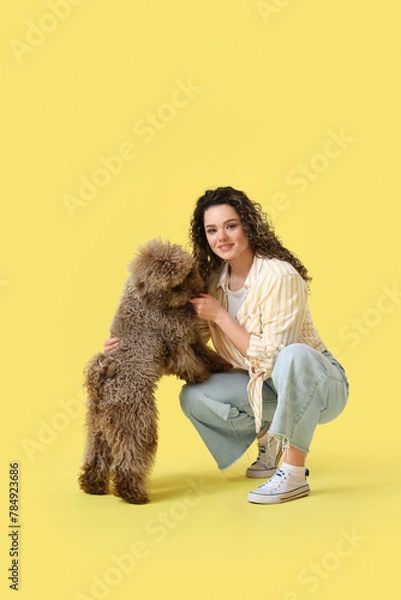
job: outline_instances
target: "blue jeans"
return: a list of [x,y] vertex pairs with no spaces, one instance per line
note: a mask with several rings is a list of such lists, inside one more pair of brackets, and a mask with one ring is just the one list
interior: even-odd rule
[[[308,453],[316,426],[333,420],[342,412],[347,402],[349,387],[344,369],[329,351],[319,352],[304,344],[295,343],[283,348],[278,355],[271,377],[263,383],[263,400],[262,429],[270,424],[269,431],[303,452]],[[247,397],[247,386],[249,379],[247,371],[235,370],[231,372],[213,374],[206,382],[199,384],[187,384],[183,386],[180,396],[182,410],[196,428],[220,469],[228,468],[244,454],[256,438],[253,412]]]

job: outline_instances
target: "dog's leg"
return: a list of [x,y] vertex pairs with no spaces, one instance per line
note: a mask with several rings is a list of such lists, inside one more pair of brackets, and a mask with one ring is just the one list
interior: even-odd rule
[[196,355],[194,348],[191,344],[182,342],[181,345],[169,346],[168,349],[168,357],[165,369],[166,374],[173,374],[189,383],[200,383],[206,381],[209,377],[211,372],[206,361]]
[[[138,468],[123,463],[113,469],[112,477],[114,485],[114,494],[129,503],[134,504],[145,504],[151,501],[150,500],[146,490],[146,477],[147,473],[143,470],[143,464]],[[150,469],[153,459],[152,459],[148,465],[144,465],[146,470]],[[137,459],[133,456],[131,456],[130,462]]]
[[89,407],[87,415],[87,441],[85,450],[84,463],[78,480],[81,489],[87,493],[92,494],[107,494],[109,490],[109,477],[111,457],[111,451],[108,443],[102,431],[100,415],[96,410]]
[[211,373],[218,372],[226,372],[232,369],[232,365],[228,362],[216,352],[201,342],[198,342],[194,347],[194,351],[199,361],[203,362]]
[[146,402],[146,398],[142,397],[140,406],[129,406],[119,407],[115,406],[113,412],[108,421],[109,425],[106,431],[108,442],[111,447],[113,459],[112,474],[115,495],[132,504],[144,504],[150,502],[146,489],[147,477],[153,465],[157,447],[157,415],[154,400]]

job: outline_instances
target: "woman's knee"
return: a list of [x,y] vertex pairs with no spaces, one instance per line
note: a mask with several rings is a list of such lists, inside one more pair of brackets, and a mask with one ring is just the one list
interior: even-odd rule
[[296,361],[309,359],[309,358],[315,351],[310,347],[305,344],[301,343],[293,343],[283,348],[279,353],[277,358],[277,362],[282,361],[289,363]]
[[275,366],[277,372],[282,368],[287,372],[291,370],[306,372],[310,372],[316,370],[321,375],[323,371],[327,373],[327,369],[324,369],[324,358],[322,354],[308,345],[301,343],[293,343],[279,351]]
[[284,386],[290,385],[299,389],[305,389],[320,383],[328,378],[328,371],[325,364],[325,358],[320,352],[302,343],[294,343],[282,349],[277,358],[272,375],[273,382],[278,392]]
[[179,397],[180,405],[183,412],[186,417],[190,418],[193,413],[193,407],[196,402],[196,398],[197,394],[196,389],[196,385],[192,384],[185,384],[182,388]]

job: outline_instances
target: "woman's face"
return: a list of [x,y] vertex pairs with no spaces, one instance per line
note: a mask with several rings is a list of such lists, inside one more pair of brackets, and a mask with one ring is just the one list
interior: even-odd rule
[[245,253],[249,253],[250,249],[249,243],[238,214],[236,210],[231,206],[226,204],[209,207],[204,214],[204,224],[207,240],[211,249],[216,255],[224,260],[229,261],[235,260]]

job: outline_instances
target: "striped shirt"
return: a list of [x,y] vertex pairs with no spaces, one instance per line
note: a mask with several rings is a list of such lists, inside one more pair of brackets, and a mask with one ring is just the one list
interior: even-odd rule
[[[271,259],[255,256],[245,283],[247,295],[235,319],[251,336],[246,356],[242,355],[220,328],[212,322],[208,323],[212,340],[217,352],[237,368],[249,371],[248,398],[254,413],[256,431],[260,431],[262,414],[262,388],[264,380],[271,376],[276,359],[281,349],[293,343],[303,343],[321,352],[326,349],[313,322],[307,302],[308,290],[305,281],[290,263],[275,258]],[[228,264],[225,264],[222,271],[211,278],[208,293],[217,299],[227,311],[227,293],[229,277]]]

